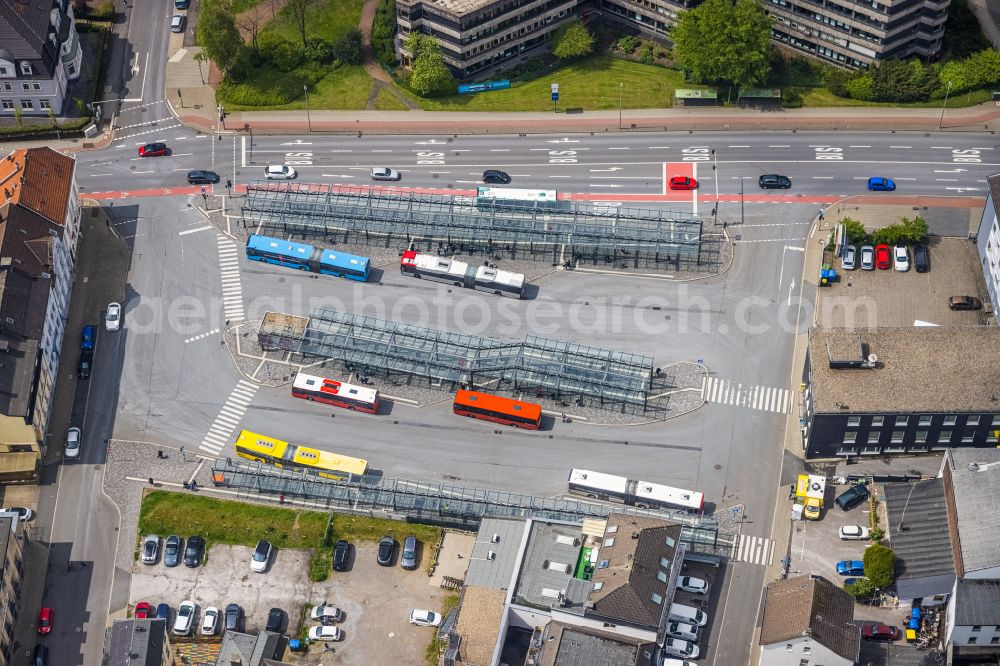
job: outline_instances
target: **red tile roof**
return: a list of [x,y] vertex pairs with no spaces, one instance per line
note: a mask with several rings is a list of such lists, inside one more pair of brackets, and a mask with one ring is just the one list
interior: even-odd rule
[[73,181],[74,159],[45,146],[45,148],[18,149],[0,161],[0,205],[7,203],[18,203],[59,225],[63,224],[67,216]]

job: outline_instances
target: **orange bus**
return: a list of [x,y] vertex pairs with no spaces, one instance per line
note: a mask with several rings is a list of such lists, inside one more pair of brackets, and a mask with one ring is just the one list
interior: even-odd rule
[[527,429],[537,430],[540,426],[541,414],[541,405],[524,402],[480,392],[460,390],[456,393],[453,409],[455,414]]

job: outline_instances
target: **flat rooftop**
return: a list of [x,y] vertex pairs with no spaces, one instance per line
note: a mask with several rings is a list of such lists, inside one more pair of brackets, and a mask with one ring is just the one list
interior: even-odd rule
[[655,647],[654,643],[645,643],[635,638],[612,634],[598,630],[576,627],[553,621],[546,628],[543,640],[543,650],[539,662],[540,666],[632,666],[640,662],[639,658],[644,651],[649,657],[644,661],[649,662]]
[[506,591],[495,588],[475,587],[466,585],[464,589],[462,603],[455,629],[461,636],[459,652],[462,662],[470,664],[490,664],[492,659],[500,633],[500,629],[504,614]]
[[[524,533],[528,525],[524,519],[507,519],[485,518],[481,522],[470,559],[465,579],[465,586],[471,586],[507,589],[513,577]],[[493,559],[488,558],[492,551]]]
[[[1000,409],[1000,336],[1000,326],[942,326],[938,327],[901,327],[865,329],[810,329],[809,340],[811,389],[816,411],[822,413],[931,413],[996,412]],[[876,368],[831,368],[829,359],[843,361],[862,360],[862,352],[877,357]]]
[[583,606],[591,586],[589,582],[583,587],[570,585],[585,538],[579,525],[563,523],[532,521],[530,532],[513,598],[513,602],[542,608],[563,607],[563,600],[570,608]]
[[901,597],[909,599],[943,593],[942,588],[950,590],[955,578],[955,572],[950,535],[946,528],[948,521],[943,478],[935,478],[911,483],[888,483],[884,485],[888,525],[887,535],[890,546],[896,554],[896,584]]
[[992,568],[1000,565],[1000,448],[953,448],[948,451],[946,477],[950,475],[954,500],[958,534],[958,544],[961,550],[962,574]]

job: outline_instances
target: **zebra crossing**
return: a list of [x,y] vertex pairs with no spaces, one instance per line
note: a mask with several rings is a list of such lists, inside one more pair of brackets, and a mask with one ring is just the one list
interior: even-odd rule
[[707,402],[732,405],[757,410],[778,413],[789,413],[792,405],[792,392],[787,389],[754,385],[745,386],[730,380],[713,377],[705,377],[702,384],[701,395],[702,399]]
[[199,449],[213,455],[218,455],[230,441],[233,432],[252,401],[259,386],[244,380],[239,380],[222,407],[202,441]]
[[768,538],[751,536],[740,534],[738,540],[734,543],[730,557],[731,561],[769,566],[773,563],[774,551],[774,541]]
[[222,284],[224,312],[226,320],[233,324],[245,320],[240,275],[238,250],[236,244],[231,240],[219,234],[218,239],[218,249]]

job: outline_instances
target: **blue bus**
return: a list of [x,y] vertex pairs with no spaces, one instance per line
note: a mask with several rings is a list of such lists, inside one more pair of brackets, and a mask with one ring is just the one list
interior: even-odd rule
[[248,259],[329,275],[337,276],[359,281],[366,281],[369,275],[370,259],[333,250],[295,242],[253,234],[249,236],[246,246],[246,255]]

